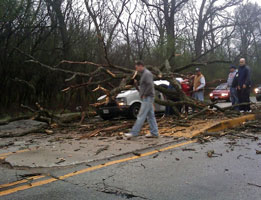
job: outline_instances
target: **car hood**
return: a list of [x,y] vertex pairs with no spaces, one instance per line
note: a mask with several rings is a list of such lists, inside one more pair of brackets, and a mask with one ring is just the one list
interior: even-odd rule
[[229,90],[213,90],[212,93],[229,93]]
[[123,91],[119,94],[118,94],[116,98],[121,98],[126,97],[130,95],[132,95],[138,93],[138,91],[136,90],[126,90],[128,91]]
[[[128,91],[123,91],[116,96],[116,98],[121,98],[128,97],[130,95],[138,93],[138,91],[136,90],[126,90]],[[96,100],[100,101],[104,99],[105,97],[106,99],[106,95],[104,95],[100,97]]]

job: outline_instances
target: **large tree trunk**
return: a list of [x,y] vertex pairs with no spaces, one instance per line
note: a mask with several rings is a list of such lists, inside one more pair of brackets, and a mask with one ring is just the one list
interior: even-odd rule
[[54,11],[57,19],[58,20],[59,28],[62,40],[62,47],[63,55],[64,59],[70,59],[70,42],[68,34],[67,27],[65,21],[64,13],[62,11],[62,3],[65,1],[63,0],[46,0],[46,2],[50,5]]

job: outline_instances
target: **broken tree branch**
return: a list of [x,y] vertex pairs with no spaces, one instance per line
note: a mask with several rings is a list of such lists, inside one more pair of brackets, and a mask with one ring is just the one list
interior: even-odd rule
[[212,61],[207,61],[204,63],[191,63],[182,67],[178,68],[173,70],[173,72],[180,72],[189,68],[194,67],[200,66],[204,66],[206,67],[208,65],[219,63],[224,63],[229,64],[233,63],[230,61],[218,60],[214,60]]

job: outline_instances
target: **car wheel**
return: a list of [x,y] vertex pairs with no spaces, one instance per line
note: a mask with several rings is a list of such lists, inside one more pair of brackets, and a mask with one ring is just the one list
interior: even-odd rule
[[133,118],[136,119],[138,115],[140,108],[141,104],[140,103],[136,103],[132,105],[129,110],[129,115],[128,116],[129,118]]
[[257,101],[261,101],[261,97],[256,97]]

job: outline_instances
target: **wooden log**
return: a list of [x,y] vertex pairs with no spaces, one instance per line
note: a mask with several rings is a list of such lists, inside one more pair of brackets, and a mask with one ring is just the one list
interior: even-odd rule
[[116,131],[123,128],[128,128],[133,125],[132,123],[129,123],[125,124],[117,125],[105,128],[101,128],[88,133],[81,136],[79,139],[84,139],[88,138],[87,139],[94,136],[99,133],[102,132]]

